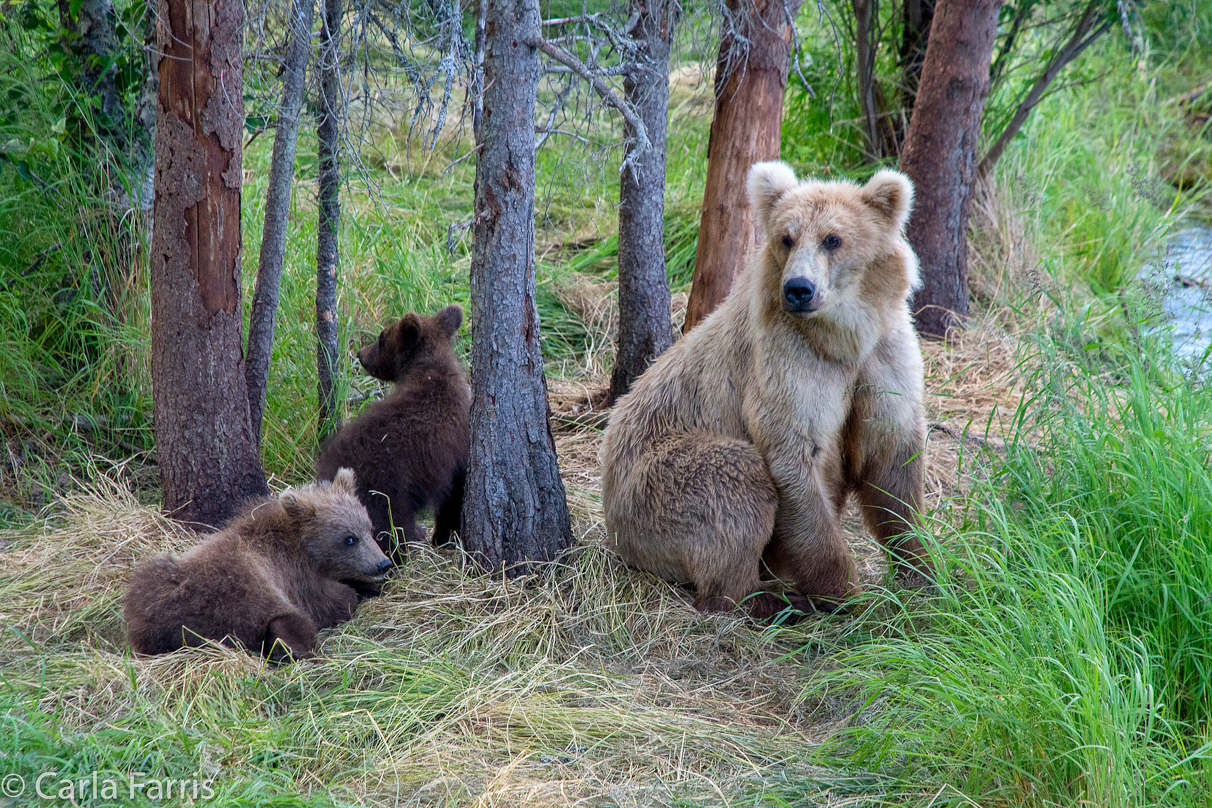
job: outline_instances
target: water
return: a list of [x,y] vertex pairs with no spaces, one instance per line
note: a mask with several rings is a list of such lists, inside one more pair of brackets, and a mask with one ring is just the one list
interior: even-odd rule
[[1167,327],[1171,328],[1174,350],[1179,358],[1202,358],[1212,347],[1212,226],[1201,226],[1182,231],[1171,236],[1168,242],[1162,267],[1152,266],[1149,279],[1160,284],[1163,293],[1161,298],[1162,308],[1169,321]]

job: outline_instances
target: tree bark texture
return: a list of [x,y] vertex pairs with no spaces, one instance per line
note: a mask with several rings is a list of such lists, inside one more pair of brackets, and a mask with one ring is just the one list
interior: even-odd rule
[[968,310],[967,253],[967,215],[971,188],[974,179],[982,110],[989,83],[989,71],[1000,3],[996,0],[938,0],[915,106],[901,160],[901,168],[915,184],[915,204],[906,232],[920,260],[923,285],[913,299],[918,331],[930,336],[945,336],[949,328],[961,327]]
[[256,448],[261,446],[262,427],[284,256],[285,244],[307,63],[311,52],[311,31],[314,12],[314,0],[293,0],[287,50],[284,66],[282,100],[275,131],[258,268],[252,301],[246,370],[251,422]]
[[688,332],[718,306],[730,291],[735,274],[745,265],[755,244],[755,225],[745,193],[747,172],[753,163],[779,158],[783,105],[792,45],[791,25],[802,0],[728,0],[715,77],[715,112],[709,136],[707,175],[692,285],[683,332]]
[[336,303],[337,277],[339,259],[338,230],[340,211],[339,194],[341,178],[339,160],[341,128],[344,120],[344,110],[340,81],[339,41],[343,7],[342,0],[325,0],[320,42],[321,107],[318,128],[319,185],[318,200],[316,309],[319,437],[322,441],[339,427],[340,415],[336,398],[336,383],[340,370],[340,357]]
[[180,519],[216,525],[231,515],[244,498],[269,493],[252,440],[242,354],[240,291],[240,209],[243,115],[241,67],[243,8],[237,1],[159,0],[157,38],[159,83],[157,117],[154,225],[151,262],[152,336],[151,376],[153,384],[154,428],[164,507]]
[[572,543],[571,526],[550,425],[539,337],[534,259],[535,106],[541,68],[537,49],[525,42],[539,39],[539,0],[486,0],[483,113],[476,173],[470,298],[472,313],[472,379],[471,444],[464,505],[465,544],[468,551],[484,568],[520,574],[531,570],[531,563],[551,560]]
[[[668,108],[669,54],[680,12],[678,0],[631,0],[631,16],[638,17],[632,35],[645,59],[624,78],[626,100],[637,110],[646,131],[648,144],[621,173],[620,186],[618,279],[619,329],[611,387],[612,399],[627,393],[634,380],[672,344],[672,325],[664,243],[665,169]],[[628,124],[624,134],[631,142],[629,154],[639,146],[636,131]]]

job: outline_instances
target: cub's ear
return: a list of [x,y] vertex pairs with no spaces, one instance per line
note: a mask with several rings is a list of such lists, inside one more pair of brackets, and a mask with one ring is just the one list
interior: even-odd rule
[[333,487],[352,495],[357,495],[356,476],[354,470],[347,467],[342,467],[337,472],[332,482]]
[[749,170],[747,185],[749,199],[763,228],[768,230],[768,220],[778,199],[787,191],[798,185],[794,172],[786,163],[778,161],[756,163]]
[[297,520],[303,520],[311,517],[315,512],[315,507],[306,497],[302,496],[294,489],[288,489],[279,495],[279,501],[288,515]]
[[461,306],[457,304],[453,304],[444,308],[435,316],[436,320],[448,337],[452,337],[461,325],[463,321],[463,310]]
[[899,230],[907,221],[911,208],[914,194],[911,182],[904,174],[890,170],[881,170],[876,173],[862,189],[862,199],[866,205],[889,221]]
[[420,318],[414,313],[410,312],[402,317],[398,324],[398,330],[400,341],[400,350],[405,351],[409,350],[420,340],[421,328]]

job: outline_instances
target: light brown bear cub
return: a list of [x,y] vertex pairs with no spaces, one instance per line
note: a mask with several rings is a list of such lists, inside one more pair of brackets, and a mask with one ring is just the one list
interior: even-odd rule
[[627,563],[696,589],[695,607],[705,611],[728,610],[743,602],[754,617],[767,618],[785,606],[770,590],[779,587],[804,597],[790,599],[802,610],[806,597],[825,607],[840,605],[856,593],[854,566],[838,521],[848,493],[856,491],[868,526],[902,573],[931,574],[929,555],[906,528],[917,523],[923,492],[923,362],[906,300],[918,283],[917,261],[903,234],[912,199],[912,186],[902,174],[880,170],[863,188],[846,182],[798,182],[789,166],[775,161],[752,166],[747,189],[767,240],[759,256],[740,274],[722,306],[663,355],[613,409],[601,452],[607,536]]
[[312,656],[318,630],[349,621],[359,600],[349,582],[378,583],[391,564],[373,539],[370,519],[357,497],[354,472],[342,468],[331,484],[319,483],[254,502],[222,530],[204,540],[179,558],[164,554],[139,568],[133,577],[123,610],[132,647],[139,654],[160,654],[212,640],[238,645],[278,662]]

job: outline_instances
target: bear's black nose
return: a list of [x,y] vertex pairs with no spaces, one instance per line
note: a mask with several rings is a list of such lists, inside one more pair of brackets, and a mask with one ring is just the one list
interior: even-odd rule
[[805,278],[792,278],[786,282],[783,288],[784,304],[785,311],[794,313],[813,311],[812,304],[816,295],[815,285],[809,280]]
[[392,563],[390,559],[384,558],[377,566],[377,571],[381,572],[385,571],[391,567]]

